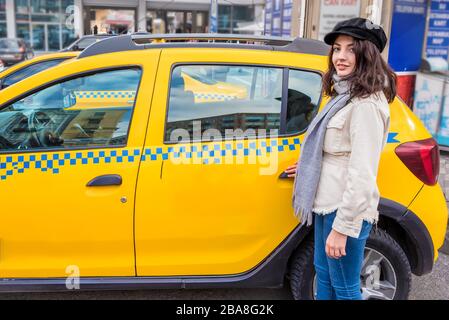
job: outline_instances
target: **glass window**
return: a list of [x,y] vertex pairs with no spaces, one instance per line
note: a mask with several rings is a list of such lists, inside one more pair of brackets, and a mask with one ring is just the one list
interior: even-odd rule
[[17,33],[17,37],[20,38],[24,39],[27,43],[30,43],[30,25],[28,24],[19,24],[18,22],[16,31]]
[[[132,112],[142,70],[135,68],[115,70],[80,77],[56,84],[29,95],[18,101],[0,110],[0,150],[16,150],[50,148],[67,149],[77,147],[87,147],[125,145],[127,138]],[[109,79],[110,86],[105,86],[105,79]]]
[[[273,68],[238,66],[204,66],[178,66],[173,71],[170,88],[169,109],[165,135],[165,140],[171,142],[177,142],[180,132],[177,128],[188,132],[192,138],[194,121],[201,126],[201,135],[208,129],[214,129],[221,133],[221,138],[242,137],[258,134],[254,130],[267,129],[279,129],[280,124],[282,85],[282,76],[283,70],[279,68]],[[240,128],[241,131],[231,132]]]
[[60,25],[49,25],[51,24],[47,25],[48,39],[48,49],[51,50],[58,50],[61,48],[60,33]]
[[[168,142],[177,142],[181,139],[185,140],[187,136],[192,139],[200,134],[203,140],[211,140],[213,131],[213,139],[243,138],[263,134],[269,135],[271,130],[279,130],[280,134],[286,134],[298,133],[306,128],[317,111],[317,107],[321,94],[321,76],[316,73],[303,71],[291,70],[289,74],[288,97],[283,97],[282,93],[283,83],[283,69],[272,67],[208,65],[180,66],[174,68],[170,84],[170,91],[168,113],[164,140]],[[285,128],[281,129],[283,100],[286,108]],[[213,130],[204,135],[209,128]]]
[[73,28],[66,28],[68,27],[64,24],[63,23],[62,30],[62,43],[63,41],[62,47],[65,48],[69,46],[71,44],[76,40],[75,33]]
[[43,13],[47,14],[54,13],[59,13],[60,9],[60,0],[35,0],[31,1],[31,9],[32,13]]
[[15,10],[16,14],[28,14],[30,6],[29,5],[29,1],[27,0],[15,0]]
[[52,67],[66,60],[65,58],[63,59],[56,59],[39,62],[28,66],[18,70],[7,76],[2,83],[2,88],[4,88],[18,82],[35,74],[42,71]]
[[218,32],[221,33],[231,33],[231,6],[227,5],[219,5],[218,8]]
[[300,132],[306,129],[318,111],[318,104],[320,99],[322,84],[320,75],[315,73],[295,70],[290,70],[289,73],[287,108],[286,133],[289,134]]
[[62,18],[58,15],[53,15],[55,14],[50,15],[46,14],[34,14],[31,16],[31,20],[34,22],[52,22],[56,23],[60,22],[60,18]]
[[5,21],[6,21],[6,0],[0,0],[0,20]]
[[15,0],[16,15],[16,23],[17,37],[25,39],[28,43],[32,44],[33,48],[38,51],[57,51],[68,45],[74,41],[73,18],[73,10],[74,0]]
[[0,37],[6,37],[7,35],[7,27],[6,22],[0,22]]
[[83,50],[92,44],[96,42],[102,40],[94,37],[89,37],[91,38],[86,38],[82,39],[76,44],[80,50]]
[[46,49],[45,46],[45,25],[41,24],[33,24],[32,27],[32,42],[31,44],[34,50],[40,50],[42,51]]

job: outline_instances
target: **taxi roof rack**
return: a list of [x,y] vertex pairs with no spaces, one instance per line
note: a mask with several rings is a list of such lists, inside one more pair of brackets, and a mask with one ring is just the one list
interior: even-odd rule
[[321,41],[302,38],[245,35],[235,34],[154,34],[138,32],[134,34],[117,36],[104,39],[95,43],[84,49],[78,57],[78,59],[105,53],[124,51],[166,47],[227,47],[279,51],[284,51],[309,54],[326,55],[329,53],[329,46]]

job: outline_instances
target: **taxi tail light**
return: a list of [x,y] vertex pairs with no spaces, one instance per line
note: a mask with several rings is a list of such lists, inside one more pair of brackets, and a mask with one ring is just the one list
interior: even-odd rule
[[437,142],[432,138],[429,139],[407,142],[400,145],[395,149],[395,153],[414,175],[427,185],[431,186],[436,184],[438,180],[440,161],[439,148]]

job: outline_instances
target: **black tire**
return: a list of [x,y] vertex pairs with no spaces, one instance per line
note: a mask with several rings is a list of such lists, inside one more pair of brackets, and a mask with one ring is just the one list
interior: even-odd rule
[[383,229],[374,228],[371,232],[366,244],[366,248],[374,249],[382,254],[391,264],[394,270],[397,280],[396,291],[393,300],[407,300],[410,292],[412,276],[410,264],[408,259],[405,253],[399,244]]
[[313,281],[315,273],[313,262],[314,254],[314,249],[313,230],[311,235],[309,235],[300,245],[295,252],[291,260],[289,276],[290,282],[290,286],[293,297],[296,300],[314,300],[313,291]]
[[[373,228],[367,241],[366,248],[373,249],[381,253],[389,261],[393,268],[397,279],[396,291],[393,300],[407,300],[411,286],[411,271],[409,262],[406,255],[398,243],[385,231],[381,229]],[[295,300],[314,300],[313,285],[315,274],[313,263],[314,247],[313,235],[306,238],[302,244],[298,248],[295,252],[290,263],[289,278],[292,295]]]

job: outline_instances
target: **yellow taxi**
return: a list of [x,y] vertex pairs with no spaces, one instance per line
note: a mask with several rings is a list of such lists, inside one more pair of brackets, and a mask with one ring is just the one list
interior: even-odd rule
[[[293,179],[286,177],[285,169],[297,160],[307,126],[329,98],[322,94],[322,76],[327,67],[328,46],[315,40],[209,34],[205,35],[128,35],[109,38],[90,46],[75,58],[26,78],[0,91],[0,191],[3,209],[0,214],[0,291],[70,290],[158,288],[281,287],[288,278],[294,299],[313,299],[316,285],[313,264],[313,227],[300,227],[291,205]],[[380,219],[367,242],[361,277],[364,299],[407,299],[410,289],[412,276],[430,273],[444,241],[448,217],[444,195],[438,182],[439,158],[438,145],[416,116],[399,98],[391,104],[391,123],[388,142],[381,156],[378,178],[381,200],[379,205]],[[222,95],[218,97],[199,97],[199,93]]]

